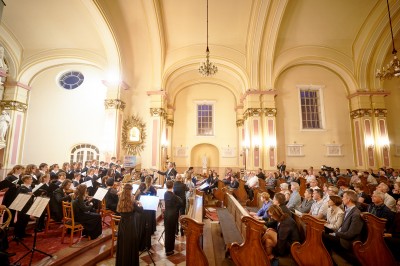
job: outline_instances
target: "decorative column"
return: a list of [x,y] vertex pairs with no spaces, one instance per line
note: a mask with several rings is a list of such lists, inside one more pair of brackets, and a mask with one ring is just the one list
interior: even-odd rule
[[175,109],[171,106],[168,106],[165,127],[165,133],[163,137],[162,138],[162,146],[166,148],[162,155],[162,159],[165,160],[161,163],[165,164],[171,157],[172,159],[172,139],[174,120],[174,113]]
[[11,169],[15,165],[21,163],[23,144],[22,145],[25,125],[25,119],[28,107],[27,102],[28,98],[28,94],[31,88],[24,84],[18,82],[6,83],[4,91],[3,98],[0,103],[1,110],[7,112],[10,116],[10,122],[3,145],[6,145],[0,152],[3,158],[4,169]]
[[240,168],[246,169],[246,162],[247,150],[245,146],[245,132],[244,127],[243,110],[243,106],[241,105],[236,108],[236,114],[237,118],[236,122],[238,133],[238,146],[237,144],[238,150],[238,155],[239,161],[238,159],[238,164]]
[[[152,119],[149,128],[151,143],[151,167],[158,169],[163,169],[163,164],[167,155],[169,151],[168,146],[172,146],[168,139],[171,139],[170,135],[167,131],[166,122],[168,115],[165,107],[166,105],[166,93],[163,91],[148,91],[147,95],[151,97],[151,105],[150,112]],[[160,184],[163,184],[163,176],[160,176],[159,179]],[[163,158],[164,154],[166,156]]]
[[263,165],[265,170],[276,170],[276,166],[278,162],[277,157],[277,147],[276,124],[276,117],[277,111],[275,103],[275,99],[276,93],[275,91],[263,91],[263,94],[261,95],[262,109],[262,115],[263,113],[262,122],[263,127],[262,130],[264,132],[263,137],[264,142],[265,154]]
[[386,116],[387,111],[385,105],[384,98],[390,93],[382,91],[373,91],[371,92],[358,92],[349,96],[352,110],[350,114],[353,121],[356,167],[359,169],[364,169],[371,168],[375,169],[381,166],[390,166],[390,148],[387,129]]
[[103,83],[107,88],[107,93],[106,98],[104,102],[105,106],[105,121],[103,135],[103,139],[102,156],[106,161],[110,161],[111,157],[115,156],[116,158],[120,159],[121,153],[121,147],[120,145],[121,141],[123,118],[124,111],[126,103],[120,99],[124,97],[125,91],[129,90],[129,86],[123,81],[115,83],[109,82],[104,80]]
[[361,109],[352,110],[350,114],[352,120],[354,132],[355,152],[356,168],[358,169],[377,168],[376,162],[374,148],[375,150],[375,139],[373,126],[372,119],[372,109],[368,108],[359,108]]

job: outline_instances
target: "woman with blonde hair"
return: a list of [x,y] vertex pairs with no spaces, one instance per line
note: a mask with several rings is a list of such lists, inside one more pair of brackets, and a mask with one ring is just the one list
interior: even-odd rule
[[137,212],[142,212],[143,208],[139,202],[135,201],[134,197],[132,194],[132,185],[126,183],[122,191],[117,207],[117,212],[120,212],[121,218],[118,228],[117,248],[116,257],[116,265],[139,265],[139,255],[138,234],[136,224],[136,217]]
[[89,198],[87,202],[86,200],[87,187],[84,183],[76,187],[75,194],[75,198],[72,202],[73,209],[74,213],[75,221],[80,223],[84,226],[83,234],[91,238],[91,239],[95,239],[102,234],[102,228],[101,215],[97,213],[91,211],[93,207],[93,203],[89,201],[93,198]]

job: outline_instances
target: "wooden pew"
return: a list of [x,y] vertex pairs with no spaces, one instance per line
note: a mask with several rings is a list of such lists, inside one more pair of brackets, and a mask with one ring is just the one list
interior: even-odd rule
[[246,201],[246,206],[251,207],[258,207],[259,205],[259,194],[263,193],[262,192],[259,188],[254,188],[253,191],[254,195],[253,200],[250,200],[250,199]]
[[298,242],[293,243],[291,247],[291,253],[294,259],[298,265],[311,266],[332,266],[333,262],[329,253],[326,249],[323,243],[322,238],[322,234],[324,231],[324,227],[325,221],[318,219],[307,214],[303,214],[301,218],[295,214],[293,216],[299,229],[301,239],[305,239],[302,244]]
[[303,196],[306,189],[306,180],[307,179],[303,178],[298,179],[300,180],[300,184],[299,193],[302,197]]
[[248,200],[248,196],[244,186],[245,186],[245,181],[241,180],[239,180],[239,188],[233,191],[232,193],[240,203],[240,204],[245,205],[246,201]]
[[186,265],[201,266],[205,266],[209,265],[207,258],[202,248],[203,234],[204,223],[202,222],[203,216],[203,197],[195,194],[189,199],[189,207],[188,214],[180,217],[180,222],[184,230],[186,237]]
[[369,213],[362,213],[361,215],[367,225],[368,235],[366,240],[364,244],[360,241],[353,242],[353,249],[354,253],[359,261],[363,266],[386,265],[397,265],[395,258],[386,245],[383,238],[383,234],[385,226],[386,221],[385,219],[381,219]]
[[224,201],[226,186],[220,179],[218,182],[218,188],[213,191],[213,195],[217,200],[221,202]]
[[231,256],[236,265],[270,265],[269,259],[263,247],[261,240],[262,236],[265,232],[264,222],[255,219],[249,216],[243,216],[241,219],[242,223],[247,227],[245,239],[242,244],[232,243],[229,248]]

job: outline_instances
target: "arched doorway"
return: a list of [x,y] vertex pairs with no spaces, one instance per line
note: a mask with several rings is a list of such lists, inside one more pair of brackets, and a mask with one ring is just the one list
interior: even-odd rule
[[211,144],[203,143],[197,145],[192,148],[190,156],[190,161],[192,166],[193,166],[196,173],[203,173],[203,168],[206,160],[206,165],[208,169],[218,170],[216,171],[219,172],[219,151],[217,147]]

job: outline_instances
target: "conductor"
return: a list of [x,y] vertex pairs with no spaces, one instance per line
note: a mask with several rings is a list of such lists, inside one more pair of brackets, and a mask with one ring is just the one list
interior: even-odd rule
[[172,162],[168,162],[168,168],[165,172],[159,171],[157,171],[158,174],[166,176],[166,180],[168,181],[169,180],[174,180],[177,174],[177,172],[174,168],[174,163]]

